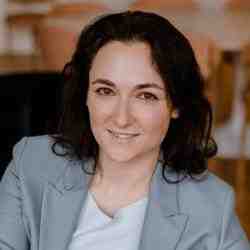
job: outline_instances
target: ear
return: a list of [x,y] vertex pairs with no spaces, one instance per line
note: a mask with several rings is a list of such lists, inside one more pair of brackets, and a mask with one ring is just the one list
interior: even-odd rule
[[173,119],[177,119],[179,117],[179,113],[178,110],[174,109],[173,109],[171,113],[171,118]]

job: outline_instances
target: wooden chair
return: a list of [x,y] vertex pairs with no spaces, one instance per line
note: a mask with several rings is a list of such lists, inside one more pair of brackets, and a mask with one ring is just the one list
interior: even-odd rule
[[70,30],[71,29],[66,29],[62,26],[57,26],[46,22],[42,22],[38,29],[37,36],[37,40],[40,48],[43,67],[49,71],[61,71],[67,61],[69,61],[71,57],[76,44],[78,33]]
[[137,0],[136,2],[130,5],[129,9],[132,10],[149,10],[147,11],[153,10],[172,9],[195,9],[198,7],[194,0],[174,0],[176,1],[168,0]]
[[245,75],[245,84],[244,88],[242,92],[242,99],[244,106],[244,118],[242,127],[241,132],[241,153],[242,163],[240,164],[245,164],[247,147],[247,144],[250,145],[250,143],[247,143],[248,133],[249,128],[250,130],[250,44],[248,44],[243,48],[242,53],[242,61],[244,69]]
[[233,10],[246,9],[250,9],[250,1],[248,0],[230,0],[227,2],[226,3],[225,7],[230,10],[230,9]]
[[221,55],[221,59],[216,71],[216,77],[215,81],[217,86],[217,92],[218,98],[216,99],[215,110],[215,117],[214,115],[215,124],[217,127],[221,126],[227,122],[231,118],[233,109],[233,103],[235,96],[235,71],[233,54],[229,51],[223,51]]
[[48,70],[57,71],[61,71],[66,63],[70,60],[76,45],[79,33],[83,28],[92,19],[99,15],[107,12],[109,9],[102,5],[86,3],[73,3],[71,4],[61,4],[55,5],[52,9],[40,24],[37,34],[37,39],[41,50],[42,58],[44,63],[44,67]]
[[209,100],[215,112],[216,110],[217,101],[218,97],[216,79],[217,69],[219,65],[221,52],[219,48],[216,45],[214,41],[205,35],[197,33],[190,32],[186,32],[185,34],[194,50],[195,55],[201,70],[201,72],[205,80],[205,93]]
[[[13,44],[13,35],[16,30],[22,30],[26,29],[31,31],[34,38],[34,40],[36,37],[36,32],[40,22],[44,17],[47,13],[47,10],[39,12],[35,11],[25,10],[25,11],[18,13],[13,13],[7,14],[5,21],[8,31],[7,38],[7,42],[9,46],[11,52],[13,52],[14,45]],[[17,1],[12,1],[10,2],[21,4],[24,10],[25,8],[29,9],[29,4],[33,4],[33,7],[35,4],[48,3],[49,0],[46,1],[42,0],[35,0],[21,1],[15,0]],[[36,40],[35,40],[34,41],[35,53],[37,53],[37,47]]]
[[52,8],[50,12],[48,13],[49,17],[75,17],[79,16],[86,15],[86,13],[101,13],[111,11],[106,5],[98,3],[86,2],[81,3],[77,2],[73,3],[75,2],[70,3],[70,0],[69,3],[55,3]]

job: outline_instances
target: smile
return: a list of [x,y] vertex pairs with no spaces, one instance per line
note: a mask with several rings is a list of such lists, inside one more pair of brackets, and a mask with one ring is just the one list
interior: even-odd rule
[[121,133],[117,133],[113,131],[109,130],[108,131],[109,133],[116,138],[125,140],[133,138],[139,135],[140,134],[135,134]]

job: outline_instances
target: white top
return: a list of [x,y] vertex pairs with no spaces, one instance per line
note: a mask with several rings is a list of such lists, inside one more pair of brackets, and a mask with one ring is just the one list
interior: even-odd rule
[[145,197],[129,205],[118,210],[112,218],[103,212],[98,206],[91,192],[88,192],[87,199],[80,215],[79,223],[69,246],[69,250],[78,250],[82,249],[95,250],[137,250],[139,245],[142,226],[143,226],[144,218],[148,200],[149,198]]

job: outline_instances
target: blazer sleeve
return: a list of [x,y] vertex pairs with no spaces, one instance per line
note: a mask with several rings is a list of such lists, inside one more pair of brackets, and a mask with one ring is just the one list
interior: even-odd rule
[[230,189],[225,200],[224,213],[223,213],[221,229],[221,237],[220,244],[218,250],[250,250],[250,245],[245,233],[242,228],[235,212],[235,195],[234,191]]
[[20,141],[20,142],[16,144],[13,150],[13,157],[6,170],[4,174],[0,183],[0,250],[25,250],[29,249],[29,243],[27,235],[27,232],[24,220],[25,216],[23,208],[23,200],[21,187],[20,183],[21,183],[19,172],[19,161],[23,152],[26,142],[26,137]]

